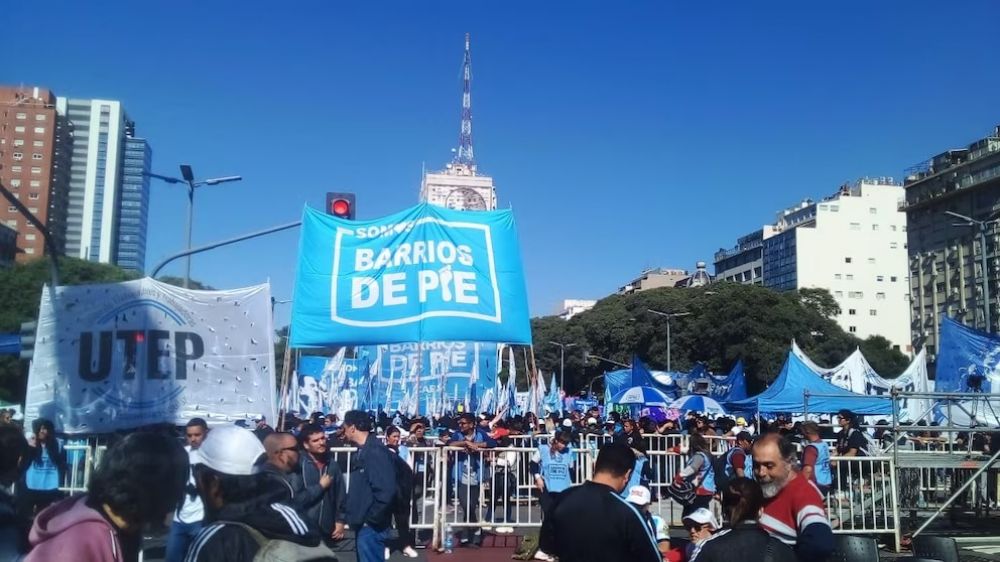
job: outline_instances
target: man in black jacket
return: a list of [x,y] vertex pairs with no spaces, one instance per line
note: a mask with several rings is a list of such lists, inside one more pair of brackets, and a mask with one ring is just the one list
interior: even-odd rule
[[384,562],[386,537],[391,523],[391,514],[397,491],[395,472],[390,452],[372,432],[372,422],[367,413],[359,410],[351,410],[344,415],[345,437],[359,448],[352,462],[351,478],[346,507],[346,519],[356,534],[358,562]]
[[273,432],[263,440],[267,461],[261,466],[261,472],[271,476],[283,489],[279,497],[281,502],[293,507],[297,512],[304,513],[308,508],[321,500],[321,496],[330,488],[333,482],[333,477],[325,473],[320,476],[319,482],[310,486],[305,485],[299,470],[299,451],[298,442],[294,435],[284,432]]
[[195,466],[195,477],[206,511],[205,525],[193,542],[186,555],[185,562],[242,562],[253,560],[262,547],[276,548],[293,559],[328,562],[337,562],[333,552],[322,544],[321,537],[304,522],[290,506],[274,501],[276,483],[269,476],[259,473],[258,462],[265,452],[257,437],[248,430],[233,426],[223,426],[212,430],[199,448]]
[[615,442],[602,446],[598,455],[591,480],[562,492],[551,510],[551,517],[544,518],[540,536],[540,549],[553,554],[559,559],[576,562],[630,561],[635,562],[661,562],[662,558],[651,530],[644,518],[635,507],[619,495],[629,481],[635,462],[635,455],[626,443]]
[[24,553],[26,549],[26,538],[24,530],[30,526],[30,522],[22,520],[18,514],[13,496],[7,493],[6,488],[18,478],[18,468],[22,460],[28,451],[28,444],[22,432],[18,427],[11,425],[0,425],[0,560],[16,560],[19,555]]
[[[345,522],[344,511],[346,496],[346,487],[344,477],[338,464],[334,462],[328,450],[326,436],[322,428],[317,425],[309,424],[304,427],[299,436],[299,441],[302,449],[298,461],[298,471],[309,502],[300,504],[305,511],[304,517],[308,523],[316,527],[329,545],[344,538]],[[318,485],[322,490],[319,494],[315,493]]]

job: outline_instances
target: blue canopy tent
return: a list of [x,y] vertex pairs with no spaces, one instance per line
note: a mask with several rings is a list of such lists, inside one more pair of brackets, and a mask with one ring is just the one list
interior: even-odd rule
[[848,409],[857,414],[872,415],[892,415],[892,405],[888,397],[875,397],[849,392],[832,384],[810,369],[794,354],[790,352],[779,375],[768,388],[758,395],[742,400],[728,402],[724,405],[729,411],[802,413],[806,411],[805,398],[807,391],[810,395],[807,409],[809,413],[831,413],[843,409]]

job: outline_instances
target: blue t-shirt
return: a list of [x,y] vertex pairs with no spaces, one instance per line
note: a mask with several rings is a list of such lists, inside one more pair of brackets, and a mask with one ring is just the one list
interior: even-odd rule
[[[456,459],[453,466],[453,476],[458,483],[477,485],[484,481],[485,472],[482,460],[483,456],[480,452],[471,453],[461,451],[456,454]],[[496,446],[496,442],[483,431],[476,429],[474,433],[472,441],[477,443],[481,442],[486,444],[486,447],[491,448]],[[466,436],[460,432],[452,432],[449,442],[466,440]]]
[[[32,460],[25,474],[25,484],[28,489],[40,491],[47,491],[59,489],[59,470],[53,459],[51,459],[47,447],[42,446],[40,459],[36,460]],[[56,443],[59,450],[63,448],[57,439]]]
[[561,492],[572,486],[571,471],[574,456],[571,448],[567,447],[560,453],[553,455],[549,445],[538,445],[540,473],[544,481],[546,491],[556,493]]

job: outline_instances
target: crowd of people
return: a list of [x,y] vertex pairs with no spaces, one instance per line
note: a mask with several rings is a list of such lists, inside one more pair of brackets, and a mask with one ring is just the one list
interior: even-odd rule
[[[847,410],[837,414],[836,446],[828,447],[829,429],[817,423],[720,417],[712,419],[691,412],[680,419],[632,418],[593,410],[546,416],[465,413],[430,417],[356,411],[283,420],[289,431],[276,431],[262,418],[254,425],[212,427],[198,417],[186,423],[183,447],[169,426],[132,432],[110,447],[93,475],[84,496],[65,498],[59,490],[68,457],[50,422],[36,419],[28,438],[17,427],[0,425],[3,454],[0,475],[5,485],[16,483],[17,496],[0,495],[0,520],[8,552],[27,554],[26,560],[137,560],[143,527],[170,520],[165,551],[167,562],[243,561],[272,550],[292,559],[376,561],[388,558],[391,547],[412,558],[429,537],[408,527],[436,479],[432,472],[445,465],[445,502],[463,524],[454,537],[459,547],[477,548],[484,529],[511,534],[523,484],[532,485],[544,522],[535,559],[717,561],[733,546],[750,546],[748,562],[764,551],[770,560],[823,560],[833,548],[831,526],[824,509],[824,497],[850,486],[830,458],[868,455],[872,438],[857,428],[859,419]],[[663,518],[651,514],[650,504],[668,497],[683,506],[682,517],[689,536],[684,546],[672,541]],[[649,461],[657,436],[683,435],[683,465],[665,474],[665,465]],[[575,449],[592,442],[596,456],[590,480],[580,484]],[[489,450],[514,444],[534,448],[525,472],[513,469],[517,458]],[[440,466],[415,450],[449,446],[447,462]],[[719,456],[709,442],[713,439],[733,445]],[[722,526],[712,511],[718,505],[725,516]]]

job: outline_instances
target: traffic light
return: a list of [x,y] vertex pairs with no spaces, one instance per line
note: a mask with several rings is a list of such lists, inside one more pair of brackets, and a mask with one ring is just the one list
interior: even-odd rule
[[326,211],[333,216],[344,219],[355,220],[355,202],[356,198],[354,193],[340,192],[328,192],[326,196]]
[[28,360],[32,359],[33,355],[37,329],[37,321],[23,322],[20,327],[20,344],[21,342],[20,358]]

